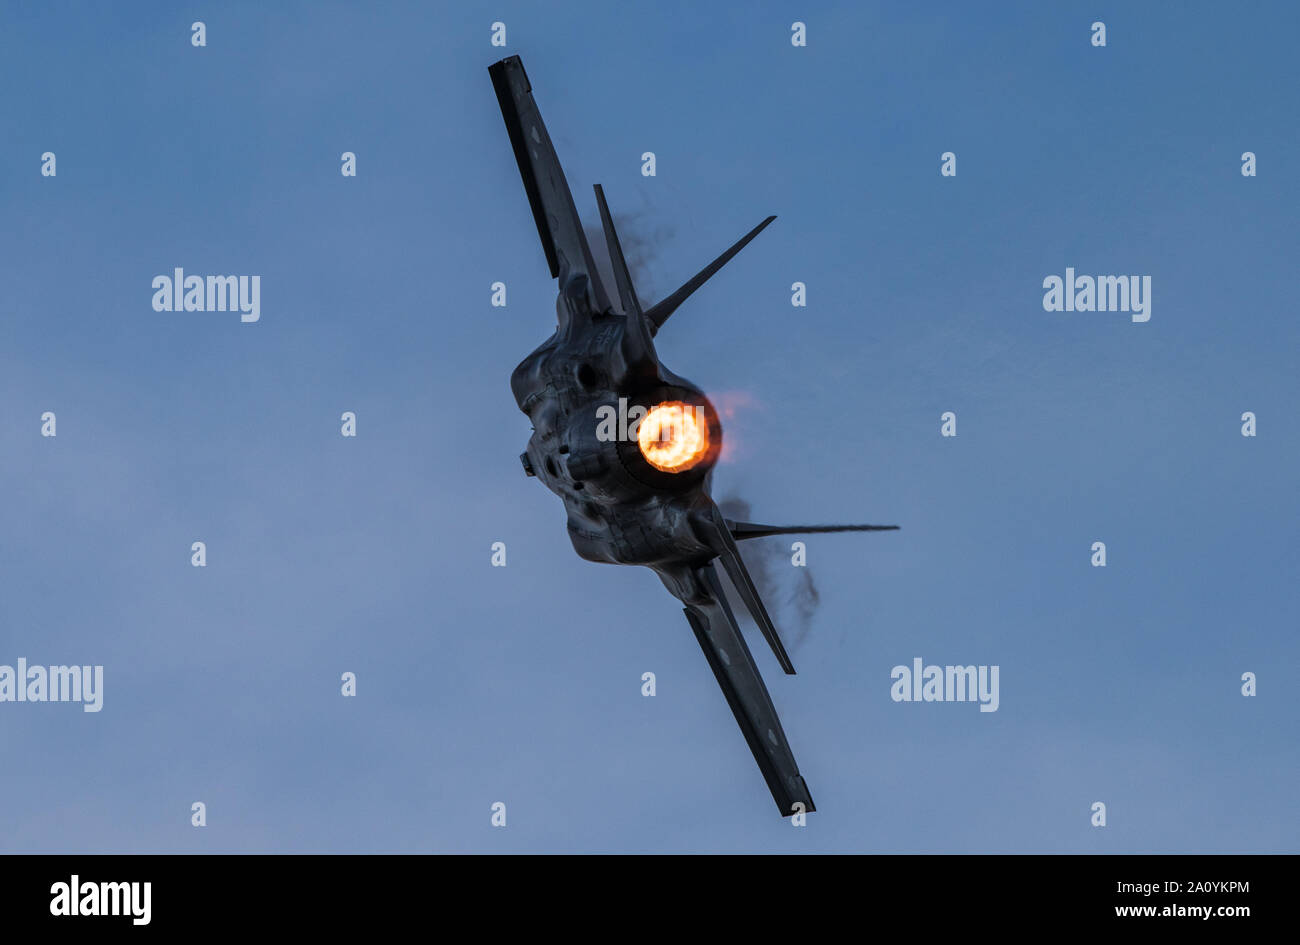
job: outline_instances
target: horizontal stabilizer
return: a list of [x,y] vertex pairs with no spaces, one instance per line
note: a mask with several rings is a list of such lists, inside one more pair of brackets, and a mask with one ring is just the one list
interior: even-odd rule
[[785,534],[804,534],[900,530],[898,525],[868,525],[864,524],[846,525],[819,525],[777,526],[725,520],[727,528],[735,540]]
[[684,301],[710,278],[777,217],[769,216],[757,226],[676,291],[650,308],[645,314],[652,336]]

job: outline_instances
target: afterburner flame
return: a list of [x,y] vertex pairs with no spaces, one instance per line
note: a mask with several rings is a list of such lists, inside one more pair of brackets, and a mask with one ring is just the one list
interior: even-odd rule
[[674,401],[653,406],[640,422],[637,434],[639,448],[645,459],[655,468],[667,472],[682,472],[692,468],[705,458],[709,447],[708,425],[704,408]]

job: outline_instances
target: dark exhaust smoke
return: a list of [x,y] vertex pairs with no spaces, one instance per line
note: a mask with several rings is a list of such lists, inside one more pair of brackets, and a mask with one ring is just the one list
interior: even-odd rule
[[[651,226],[644,212],[612,213],[614,224],[642,310],[649,308],[657,299],[650,267],[657,257],[657,247],[674,236],[674,228],[666,225]],[[584,231],[600,278],[613,304],[620,309],[617,288],[603,231],[598,221],[584,224]]]

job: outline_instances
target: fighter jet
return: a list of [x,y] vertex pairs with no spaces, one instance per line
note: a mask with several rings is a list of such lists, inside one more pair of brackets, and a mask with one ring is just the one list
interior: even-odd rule
[[672,314],[775,218],[768,217],[673,293],[646,308],[638,297],[600,184],[595,185],[595,195],[618,296],[617,310],[601,282],[577,209],[518,55],[488,67],[552,278],[558,279],[555,333],[516,367],[509,381],[519,408],[531,419],[533,431],[521,460],[525,474],[536,477],[565,503],[569,536],[578,555],[590,561],[650,567],[679,601],[783,816],[815,809],[766,687],[726,597],[717,569],[718,562],[787,675],[795,669],[737,549],[738,540],[780,534],[891,530],[898,526],[862,525],[773,526],[726,520],[709,494],[711,472],[721,449],[722,431],[717,412],[699,387],[668,370],[657,355],[654,338]]

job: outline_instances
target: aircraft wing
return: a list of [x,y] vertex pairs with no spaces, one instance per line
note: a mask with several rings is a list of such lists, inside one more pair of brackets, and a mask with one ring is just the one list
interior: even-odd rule
[[582,225],[560,163],[532,94],[531,87],[519,57],[513,55],[488,67],[552,276],[559,279],[561,291],[574,274],[585,275],[589,281],[589,300],[595,312],[609,311],[610,306],[592,258]]
[[687,604],[685,613],[783,816],[796,814],[794,804],[801,803],[805,812],[815,810],[808,788],[801,775],[766,686],[725,597],[713,564],[709,563],[694,569],[700,584],[711,591],[712,600],[704,605]]

